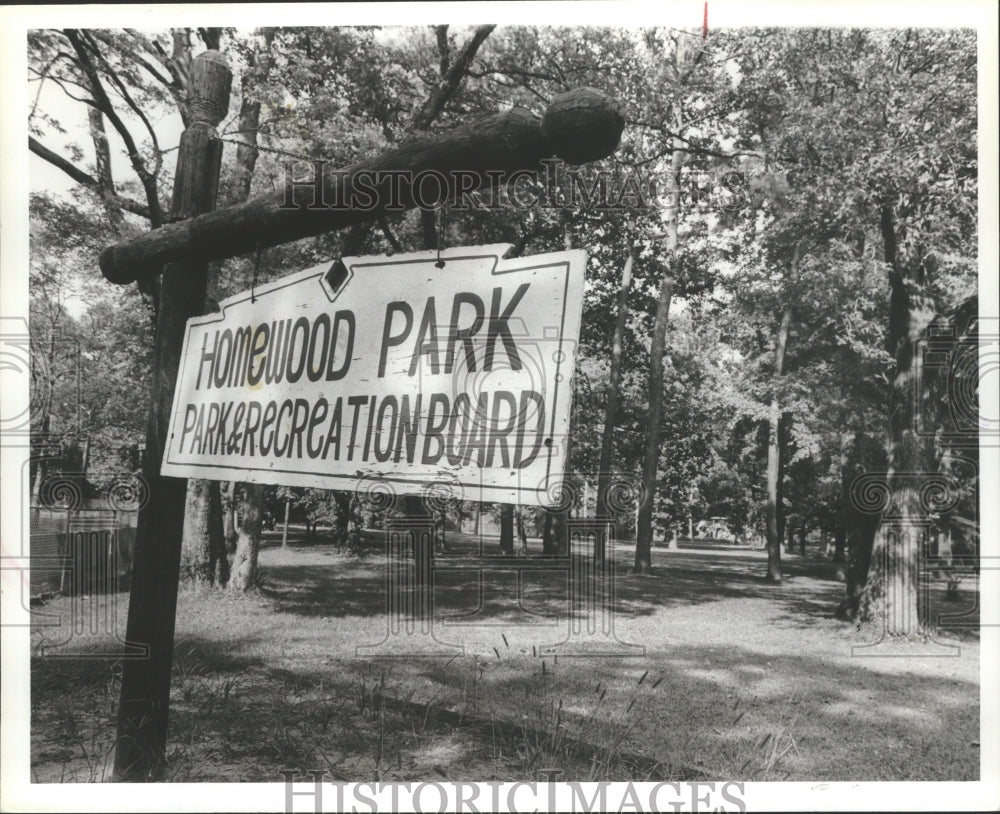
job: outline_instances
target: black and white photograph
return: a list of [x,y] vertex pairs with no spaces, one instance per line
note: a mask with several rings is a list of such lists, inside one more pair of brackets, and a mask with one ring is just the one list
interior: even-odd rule
[[997,16],[990,3],[563,2],[12,6],[0,10],[0,459],[2,566],[2,811],[634,811],[1000,810],[1000,543],[1000,307],[998,303]]

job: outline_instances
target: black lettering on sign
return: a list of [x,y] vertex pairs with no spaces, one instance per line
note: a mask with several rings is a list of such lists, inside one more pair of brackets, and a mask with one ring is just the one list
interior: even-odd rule
[[258,386],[264,373],[265,364],[263,359],[257,366],[258,357],[265,353],[270,338],[270,327],[265,323],[260,325],[255,329],[251,345],[251,353],[248,365],[247,382],[249,386]]
[[495,352],[496,340],[501,340],[507,353],[512,370],[520,370],[522,366],[515,342],[509,328],[509,322],[514,310],[530,287],[530,283],[523,283],[517,289],[503,310],[500,310],[502,293],[502,288],[498,287],[494,288],[493,293],[486,345],[486,352],[484,370],[488,372],[492,370]]
[[[514,468],[526,468],[537,456],[544,442],[545,428],[545,405],[543,397],[535,391],[523,391],[521,395],[518,416],[518,426],[515,458],[514,463]],[[535,419],[534,437],[531,442],[532,446],[525,453],[525,437],[528,423],[533,415]]]
[[179,445],[179,452],[183,452],[185,438],[194,427],[197,419],[198,410],[195,406],[191,404],[186,405],[181,439]]
[[214,375],[211,380],[215,387],[224,387],[229,376],[229,367],[232,363],[232,351],[233,339],[231,329],[227,328],[221,332],[217,348],[214,367],[215,371]]
[[354,413],[351,428],[350,444],[348,450],[348,461],[353,460],[354,451],[356,443],[356,436],[359,423],[359,414],[361,406],[367,403],[369,397],[365,396],[353,396],[348,398],[348,405],[354,407]]
[[292,457],[294,448],[296,457],[302,459],[302,435],[308,424],[310,408],[309,402],[305,399],[301,398],[296,398],[294,409],[292,416],[292,423],[288,448],[287,452],[288,457]]
[[328,458],[331,444],[334,445],[334,460],[340,460],[340,447],[342,412],[342,398],[338,397],[336,401],[327,436],[323,452],[323,459]]
[[427,354],[430,367],[430,373],[437,375],[440,371],[440,364],[436,312],[433,295],[427,299],[412,356],[408,375],[412,377],[415,373],[422,356]]
[[203,345],[196,383],[196,390],[200,388],[204,366],[207,362],[209,366],[206,381],[206,389],[210,388],[213,376],[216,355],[219,339],[219,333],[217,330],[214,335],[213,348],[211,352],[207,351],[208,333],[207,331],[203,339]]
[[[500,453],[500,466],[506,469],[509,465],[509,457],[507,437],[517,424],[517,401],[514,395],[507,391],[500,390],[494,392],[490,422],[490,434],[488,450],[485,463],[485,467],[493,467],[495,454],[499,445]],[[506,405],[507,411],[506,419],[501,424],[500,413],[501,405]]]
[[272,322],[271,333],[271,342],[265,357],[265,373],[264,380],[266,384],[280,383],[284,377],[284,373],[286,361],[286,351],[292,322],[290,318],[284,321]]
[[283,417],[286,411],[291,414],[293,407],[293,402],[289,399],[285,399],[278,410],[275,424],[273,450],[274,457],[280,457],[284,455],[290,442],[290,433],[283,433],[281,437],[282,441],[279,448],[279,431],[281,431],[286,420]]
[[417,394],[415,400],[415,404],[411,413],[408,395],[402,396],[399,412],[400,416],[396,436],[394,462],[400,462],[404,441],[406,450],[406,460],[408,464],[413,462],[419,428],[422,394]]
[[[457,293],[453,300],[447,345],[444,373],[451,373],[455,364],[456,346],[460,341],[464,349],[467,370],[476,371],[476,366],[473,342],[471,338],[480,330],[484,321],[485,312],[483,300],[474,293]],[[463,305],[472,305],[474,312],[474,317],[470,325],[460,328],[460,318]]]
[[[448,437],[446,443],[446,453],[449,463],[453,465],[461,464],[464,453],[464,440],[472,419],[471,415],[472,409],[469,395],[463,392],[456,397],[453,403],[448,425]],[[461,428],[458,427],[458,423],[461,418]]]
[[244,402],[240,402],[235,410],[233,418],[233,426],[232,431],[227,442],[226,452],[231,455],[236,454],[239,448],[241,440],[243,436],[243,421],[248,405]]
[[325,397],[321,396],[315,404],[312,409],[309,421],[306,447],[309,458],[314,459],[320,456],[323,451],[323,443],[314,443],[314,433],[317,427],[326,420],[327,414],[329,411],[328,401]]
[[246,448],[248,443],[250,448],[249,455],[254,457],[255,453],[255,435],[260,425],[262,410],[260,402],[256,401],[249,401],[247,409],[247,419],[246,426],[241,454],[245,456],[247,452]]
[[212,450],[212,454],[225,454],[225,443],[227,439],[227,429],[229,417],[234,407],[234,402],[230,401],[220,405],[220,411],[215,448]]
[[277,412],[277,404],[272,400],[267,403],[263,411],[263,418],[261,426],[260,445],[260,452],[262,456],[266,456],[270,454],[271,448],[274,441],[275,430],[273,430],[265,436],[270,426],[274,423]]
[[487,415],[489,395],[483,391],[478,397],[475,413],[464,444],[464,453],[462,459],[463,466],[468,466],[471,462],[473,455],[476,455],[476,466],[483,468],[488,434],[488,420]]
[[367,462],[369,459],[369,454],[372,436],[374,418],[375,416],[375,408],[376,396],[371,396],[369,405],[364,446],[363,450],[362,461]]
[[[442,393],[433,393],[430,397],[425,432],[425,436],[421,464],[436,464],[445,452],[445,443],[442,437],[442,433],[448,423],[449,417],[449,400],[447,395]],[[435,451],[431,451],[432,441],[435,445]]]
[[[378,370],[378,377],[384,377],[385,372],[388,349],[402,344],[409,334],[412,327],[413,317],[412,308],[405,302],[398,301],[388,304],[383,328]],[[396,334],[390,333],[396,312],[402,314],[404,319],[404,326],[400,332]]]
[[[375,459],[379,462],[386,462],[392,454],[393,445],[398,423],[398,404],[395,396],[389,395],[384,398],[379,406],[374,443],[374,451]],[[386,417],[391,408],[388,430],[385,427]],[[384,438],[386,440],[383,447],[379,440]]]
[[[336,381],[342,379],[347,373],[352,360],[356,321],[354,313],[346,310],[336,312],[333,325],[329,354],[329,365],[326,376],[327,381]],[[342,356],[339,368],[333,369],[337,358],[336,350],[341,332],[341,322],[346,326],[347,333]]]
[[[306,355],[308,360],[306,370],[309,381],[314,382],[318,381],[323,375],[328,353],[333,352],[330,347],[331,329],[330,320],[328,314],[320,313],[314,322],[310,334],[308,350]],[[323,330],[322,340],[318,339],[319,330],[322,326]],[[317,348],[321,354],[318,362],[316,358]]]
[[[296,320],[290,334],[288,342],[286,368],[286,378],[289,383],[296,383],[301,377],[307,361],[310,327],[309,319],[303,316]],[[301,335],[301,341],[296,342]]]
[[247,370],[251,354],[253,330],[251,326],[236,329],[233,344],[233,362],[228,380],[228,386],[244,386],[247,376]]

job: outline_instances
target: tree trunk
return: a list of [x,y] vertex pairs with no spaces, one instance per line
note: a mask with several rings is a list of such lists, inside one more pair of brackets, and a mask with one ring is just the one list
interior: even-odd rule
[[641,573],[647,572],[651,569],[652,517],[658,483],[657,474],[661,440],[660,435],[663,406],[663,363],[665,348],[667,323],[673,288],[673,280],[665,275],[661,284],[653,332],[649,371],[649,401],[642,473],[643,485],[642,498],[638,510],[634,571]]
[[778,422],[778,475],[776,497],[777,518],[779,538],[784,535],[786,523],[786,517],[790,512],[785,504],[784,493],[785,476],[787,460],[787,451],[790,441],[791,434],[792,416],[791,412],[783,411]]
[[221,496],[218,482],[197,479],[188,481],[184,518],[180,573],[181,580],[198,585],[223,587],[227,581],[229,569],[224,535]]
[[228,554],[233,554],[236,548],[237,534],[235,520],[235,482],[230,481],[220,485],[220,491],[222,508],[223,530],[225,547]]
[[[791,309],[787,305],[783,310],[777,334],[775,348],[774,391],[770,402],[767,466],[766,525],[768,561],[766,578],[770,581],[780,583],[782,579],[781,568],[781,529],[779,523],[779,492],[781,447],[779,433],[780,407],[777,391],[778,381],[782,375],[785,353],[791,318]],[[798,248],[796,248],[793,264],[797,264],[798,256]]]
[[547,510],[544,515],[542,540],[543,548],[543,554],[552,556],[560,554],[560,546],[554,528],[554,521],[555,513]]
[[848,465],[851,434],[845,430],[841,432],[839,456],[840,488],[839,504],[835,532],[835,546],[833,562],[844,562],[847,537],[849,509],[850,503],[850,484],[848,478]]
[[236,550],[232,564],[229,588],[235,592],[246,592],[256,585],[258,576],[258,556],[262,526],[262,508],[264,496],[264,486],[259,484],[244,484],[242,488],[242,498],[240,502],[240,511],[241,521]]
[[513,506],[510,504],[501,504],[500,509],[500,536],[499,549],[501,555],[508,556],[514,556],[514,539]]
[[846,526],[842,525],[838,523],[834,541],[834,551],[832,561],[840,563],[845,562],[846,556]]
[[184,528],[181,559],[181,579],[203,585],[216,584],[220,587],[225,583],[214,583],[210,576],[218,570],[220,553],[225,560],[226,550],[222,499],[218,482],[199,479],[188,479],[184,515]]
[[666,213],[665,235],[666,260],[668,267],[661,280],[650,350],[648,391],[648,409],[642,473],[642,498],[637,511],[636,546],[634,570],[643,574],[651,569],[652,519],[658,482],[657,476],[661,439],[663,396],[664,360],[668,319],[674,284],[668,265],[673,263],[678,241],[678,227],[680,200],[679,177],[687,154],[675,148],[671,158],[671,169],[667,179],[667,190],[670,203]]
[[845,574],[845,594],[835,613],[836,618],[847,621],[857,618],[862,592],[867,580],[875,536],[879,523],[878,515],[862,513],[855,504],[850,491],[854,478],[865,470],[860,456],[868,441],[859,429],[854,434],[853,447],[853,455],[848,458],[848,468],[844,477],[846,485],[845,506],[845,532],[847,552],[847,566]]
[[[414,555],[415,571],[415,577],[418,584],[429,586],[433,569],[434,551],[433,527],[429,538],[425,540],[423,531],[414,530],[410,535],[410,545]],[[403,510],[406,518],[420,522],[434,521],[427,511],[424,502],[419,495],[408,494],[403,496]],[[428,608],[421,602],[422,613]]]
[[886,344],[896,363],[890,398],[889,434],[888,499],[872,548],[867,578],[858,603],[858,615],[861,622],[881,624],[889,636],[914,637],[922,633],[923,622],[918,604],[920,552],[925,532],[921,500],[922,479],[919,473],[926,469],[926,455],[915,425],[916,400],[919,396],[921,356],[915,352],[918,342],[934,315],[933,303],[924,289],[925,272],[919,259],[907,268],[898,258],[899,230],[892,205],[887,203],[882,208],[881,227],[890,282],[890,322]]
[[[124,217],[120,201],[117,196],[113,178],[109,144],[106,132],[103,113],[96,107],[88,106],[88,119],[91,138],[95,151],[97,190],[106,218],[116,235],[123,234]],[[139,281],[138,288],[151,305],[150,312],[154,331],[156,323],[156,317],[159,301],[159,278],[154,276]],[[154,229],[161,224],[154,221],[152,225]]]
[[442,552],[446,550],[446,538],[447,512],[447,508],[440,508],[435,517],[434,530],[434,549],[438,552]]
[[614,521],[608,507],[608,491],[610,483],[613,453],[613,441],[617,418],[618,394],[620,383],[622,345],[628,312],[627,301],[630,288],[634,259],[634,249],[631,249],[623,270],[618,299],[616,321],[611,348],[609,382],[599,466],[597,493],[597,507],[596,516],[602,525],[595,543],[594,560],[597,565],[604,561],[607,542]]
[[116,234],[121,234],[124,218],[120,203],[116,195],[113,180],[109,145],[104,124],[104,114],[96,107],[88,106],[88,120],[91,138],[95,151],[97,189],[108,223]]
[[523,517],[520,511],[515,512],[516,528],[521,546],[521,553],[526,556],[528,553],[528,542]]
[[347,546],[349,539],[350,505],[351,497],[349,492],[342,490],[333,491],[336,510],[334,525],[334,536],[335,544],[340,547]]

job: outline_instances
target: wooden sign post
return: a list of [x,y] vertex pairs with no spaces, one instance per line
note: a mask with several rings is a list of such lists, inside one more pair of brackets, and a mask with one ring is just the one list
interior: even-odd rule
[[[128,642],[148,648],[148,658],[125,661],[115,761],[115,778],[120,781],[160,780],[164,769],[173,639],[187,479],[160,475],[187,320],[203,312],[207,262],[338,229],[380,216],[389,209],[416,208],[419,197],[410,183],[422,173],[434,172],[445,179],[445,196],[508,183],[515,174],[540,172],[543,160],[555,156],[575,165],[607,157],[616,149],[625,122],[613,101],[597,90],[582,87],[555,98],[541,120],[519,108],[456,129],[447,134],[414,141],[367,162],[331,172],[309,183],[290,183],[280,192],[214,211],[222,147],[214,129],[227,112],[232,74],[219,52],[208,51],[193,62],[190,90],[191,124],[182,136],[175,182],[172,223],[109,247],[100,255],[105,278],[120,285],[163,272],[156,332],[153,391],[143,468],[150,499],[140,512],[127,629]],[[355,200],[364,179],[389,178],[372,184],[368,206],[343,208],[323,203]]]
[[[177,592],[187,480],[160,476],[160,471],[187,318],[203,313],[206,289],[207,263],[190,257],[186,261],[168,264],[162,274],[155,339],[152,398],[142,470],[149,490],[147,503],[139,510],[126,636],[128,642],[148,649],[146,658],[124,660],[114,771],[116,781],[147,782],[163,778]],[[228,112],[232,74],[224,57],[217,51],[203,52],[192,63],[189,98],[191,122],[181,137],[173,193],[172,218],[189,218],[208,211],[215,205],[221,161],[221,142],[216,139],[216,127]]]

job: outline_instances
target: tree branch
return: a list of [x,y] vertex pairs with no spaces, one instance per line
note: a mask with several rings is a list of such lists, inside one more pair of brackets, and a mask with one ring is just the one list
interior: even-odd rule
[[510,67],[500,68],[492,67],[485,65],[482,71],[469,71],[468,74],[476,78],[482,78],[494,74],[502,74],[511,77],[529,78],[556,82],[561,80],[554,75],[542,73]]
[[65,29],[63,33],[70,41],[77,54],[81,67],[89,83],[95,102],[112,124],[123,140],[132,165],[144,188],[149,208],[151,225],[155,228],[163,224],[163,214],[158,200],[156,178],[146,168],[132,135],[114,108],[103,86],[96,68],[88,55],[86,46],[79,33],[72,29]]
[[[78,168],[75,164],[60,156],[40,143],[33,137],[29,135],[29,150],[65,173],[75,181],[83,186],[97,190],[99,186],[97,179]],[[119,196],[115,196],[122,209],[146,218],[150,220],[150,212],[148,207],[138,202]]]
[[[457,89],[480,46],[494,29],[496,25],[485,25],[477,28],[473,36],[446,71],[437,89],[424,103],[406,131],[411,135],[416,131],[425,130],[430,126]],[[360,251],[374,224],[369,220],[352,226],[344,240],[342,250],[345,255],[352,255]],[[442,57],[442,67],[444,63],[444,54],[441,50],[442,46],[442,32],[437,28],[439,53]]]
[[383,216],[378,219],[378,224],[387,240],[390,244],[395,252],[402,252],[403,250],[402,246],[399,241],[392,232],[386,218]]
[[491,24],[477,27],[472,37],[459,53],[442,79],[437,89],[424,104],[413,120],[412,130],[425,130],[432,124],[459,86],[479,48],[496,26]]
[[442,77],[446,76],[450,66],[450,50],[447,37],[448,25],[439,25],[434,27],[440,59],[440,73]]
[[[63,92],[67,96],[71,99],[80,103],[96,107],[94,100],[73,95],[66,87],[66,84],[70,84],[85,90],[89,90],[85,86],[66,77],[61,77],[50,74],[46,77],[39,75],[42,79],[47,78],[56,84]],[[36,69],[29,66],[29,71],[37,73]]]
[[[96,44],[91,39],[91,46],[110,79],[127,105],[133,110],[140,119],[148,132],[153,146],[155,166],[153,172],[154,177],[158,176],[162,166],[162,155],[157,136],[147,116],[134,101],[120,78],[97,48]],[[84,36],[90,38],[90,34],[84,31]]]
[[185,86],[181,75],[171,63],[171,59],[166,55],[164,49],[155,40],[150,41],[133,29],[125,29],[126,34],[134,41],[136,45],[151,53],[155,53],[156,57],[166,66],[171,76],[166,76],[151,63],[136,53],[133,57],[137,63],[143,67],[169,91],[182,111],[182,115],[186,115],[186,99],[184,98]]

